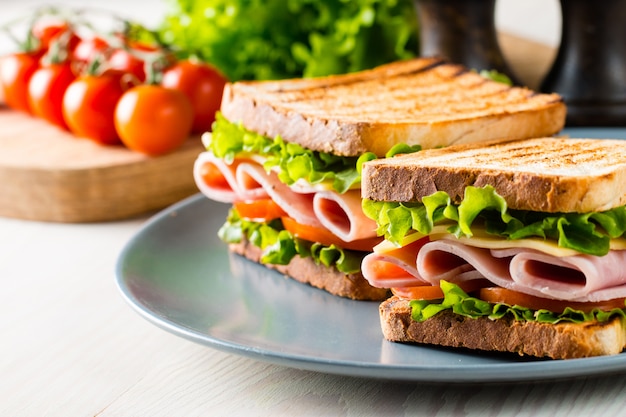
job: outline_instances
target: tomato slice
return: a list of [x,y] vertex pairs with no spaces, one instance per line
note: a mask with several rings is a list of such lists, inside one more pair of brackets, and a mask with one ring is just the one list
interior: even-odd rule
[[407,278],[411,276],[406,270],[395,264],[390,262],[376,262],[371,265],[375,276],[380,277],[381,280],[403,278]]
[[381,242],[382,238],[377,237],[357,240],[350,242],[345,242],[326,229],[298,223],[293,219],[289,217],[282,217],[283,227],[298,238],[312,242],[317,242],[329,246],[333,244],[344,249],[371,252],[374,246]]
[[575,302],[537,297],[508,289],[497,287],[489,287],[480,289],[479,298],[483,300],[494,303],[503,303],[511,306],[516,305],[534,310],[545,309],[554,312],[561,313],[568,307],[585,312],[589,312],[595,308],[602,310],[610,310],[616,308],[625,308],[625,299],[621,298],[597,302]]
[[225,190],[230,188],[228,182],[224,176],[219,169],[215,167],[214,163],[207,162],[202,166],[200,171],[203,182],[208,186],[215,188],[219,188]]
[[237,202],[233,205],[241,217],[257,221],[267,221],[286,216],[286,214],[279,205],[269,198],[258,200]]
[[[406,299],[415,300],[430,300],[443,299],[444,295],[440,286],[430,285],[423,285],[421,286],[394,288],[391,289],[393,294]],[[483,289],[485,286],[492,285],[488,280],[482,279],[477,279],[455,284],[458,286],[466,293],[471,293]]]

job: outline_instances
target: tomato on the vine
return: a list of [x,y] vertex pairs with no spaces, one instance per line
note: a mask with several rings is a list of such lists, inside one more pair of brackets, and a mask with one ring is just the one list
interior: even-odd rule
[[70,60],[64,62],[44,64],[34,72],[29,81],[28,86],[28,101],[32,114],[64,129],[67,129],[67,125],[64,119],[62,109],[64,92],[76,77],[72,69]]
[[80,41],[79,37],[72,29],[67,21],[50,21],[40,20],[35,22],[31,30],[32,35],[38,42],[38,50],[47,51],[53,42],[62,42],[68,51],[72,51]]
[[215,114],[220,108],[224,86],[228,80],[215,68],[208,64],[197,61],[189,60],[184,60],[176,63],[165,70],[161,83],[165,87],[176,89],[181,91],[187,95],[191,102],[194,112],[194,118],[192,132],[197,133],[211,130],[211,126],[215,119]]
[[125,49],[117,49],[111,53],[111,54],[107,61],[109,68],[122,71],[128,72],[134,75],[140,83],[146,81],[145,62]]
[[88,138],[101,144],[110,145],[121,143],[114,122],[115,107],[123,93],[133,85],[127,81],[128,74],[120,71],[109,70],[99,75],[87,74],[78,77],[68,87],[63,98],[63,114],[70,131],[79,136]]
[[72,51],[72,59],[79,62],[84,63],[90,63],[99,53],[103,53],[109,46],[106,40],[96,36],[88,38],[81,39],[81,40]]
[[142,84],[134,87],[125,92],[118,103],[115,110],[115,126],[122,141],[129,149],[152,156],[166,154],[178,148],[183,144],[190,134],[193,120],[193,110],[190,102],[186,95],[180,91],[151,84]]
[[40,53],[21,52],[4,56],[0,60],[0,85],[2,86],[5,103],[11,108],[29,113],[31,112],[28,100],[28,84],[31,77],[39,66]]

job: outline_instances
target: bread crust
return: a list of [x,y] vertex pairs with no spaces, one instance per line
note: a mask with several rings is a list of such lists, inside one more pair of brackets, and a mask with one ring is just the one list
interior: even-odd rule
[[[335,268],[330,268],[320,264],[316,264],[312,258],[296,256],[288,265],[262,264],[268,268],[276,270],[287,277],[326,291],[334,295],[355,300],[382,301],[391,294],[388,289],[372,287],[360,273],[346,274],[339,271]],[[243,256],[255,262],[260,263],[262,250],[245,239],[242,243],[229,244],[229,249],[233,252]]]
[[538,357],[545,357],[555,359],[567,359],[619,354],[626,346],[626,322],[618,317],[607,322],[567,323],[550,324],[531,322],[520,322],[508,317],[496,320],[483,317],[474,319],[458,315],[448,309],[421,323],[411,320],[411,308],[408,301],[395,295],[381,303],[379,308],[382,331],[385,338],[392,342],[415,343],[487,351],[508,352]]
[[486,79],[464,67],[436,58],[417,58],[412,60],[400,61],[361,72],[317,78],[273,81],[242,81],[226,85],[220,110],[228,120],[242,124],[248,129],[270,137],[281,136],[285,141],[299,144],[305,148],[345,156],[357,156],[369,150],[382,157],[395,144],[421,145],[425,149],[479,141],[506,140],[552,135],[564,128],[566,107],[558,94],[538,94],[526,88],[512,87]]
[[440,190],[447,192],[455,203],[461,203],[465,188],[470,185],[481,187],[488,184],[493,186],[498,194],[504,198],[510,208],[545,212],[576,212],[583,213],[608,210],[626,204],[626,141],[614,140],[550,138],[536,138],[518,141],[452,146],[447,148],[422,151],[414,154],[372,161],[364,164],[362,179],[362,194],[364,198],[381,201],[412,202]]

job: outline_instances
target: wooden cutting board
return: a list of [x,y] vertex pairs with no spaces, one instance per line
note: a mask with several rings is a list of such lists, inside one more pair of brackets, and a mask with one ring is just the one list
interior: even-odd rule
[[[89,140],[79,138],[38,119],[0,106],[0,216],[32,220],[75,223],[108,221],[128,218],[163,208],[197,192],[192,173],[193,161],[203,149],[199,136],[193,137],[177,152],[156,158],[144,156],[121,147],[101,146]],[[501,33],[499,39],[505,56],[518,77],[530,87],[536,88],[554,58],[555,50],[542,44]]]
[[0,106],[0,216],[32,220],[75,223],[108,221],[128,218],[165,207],[197,192],[192,173],[193,161],[203,149],[199,136],[190,138],[182,148],[175,152],[161,157],[148,157],[119,146],[101,146],[90,140],[77,137],[41,120]]

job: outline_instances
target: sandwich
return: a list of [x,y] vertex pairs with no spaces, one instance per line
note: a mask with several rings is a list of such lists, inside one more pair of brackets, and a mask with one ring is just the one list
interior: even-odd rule
[[391,288],[393,295],[379,305],[383,337],[390,341],[562,359],[618,354],[626,345],[626,140],[575,139],[550,137],[495,143],[458,145],[364,163],[362,171],[363,209],[376,222],[378,233],[386,239],[364,258],[361,271],[372,286]]
[[360,167],[364,161],[431,148],[488,140],[499,141],[554,134],[562,129],[565,118],[565,106],[560,96],[553,94],[539,94],[525,88],[513,87],[488,79],[473,71],[437,58],[419,58],[388,64],[360,72],[316,78],[269,81],[240,81],[226,85],[220,110],[210,133],[202,135],[206,151],[199,154],[194,167],[194,176],[199,190],[210,199],[233,205],[219,235],[232,251],[299,281],[343,297],[360,300],[382,300],[389,295],[389,289],[373,287],[363,278],[360,268],[362,258],[383,239],[376,235],[376,224],[361,209]]

